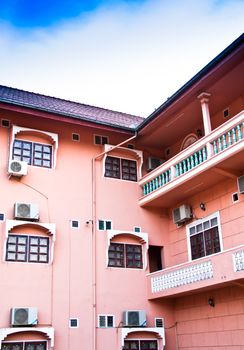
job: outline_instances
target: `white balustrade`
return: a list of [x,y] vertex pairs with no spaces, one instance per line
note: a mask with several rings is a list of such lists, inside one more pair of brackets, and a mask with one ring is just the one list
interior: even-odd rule
[[[189,266],[172,271],[173,272],[162,273],[158,276],[151,277],[151,283],[152,293],[156,293],[161,291],[183,286],[213,278],[213,267],[211,261],[205,261],[205,262]],[[243,253],[244,255],[244,250]]]
[[244,250],[240,250],[232,254],[233,260],[233,267],[235,272],[241,271],[244,270]]

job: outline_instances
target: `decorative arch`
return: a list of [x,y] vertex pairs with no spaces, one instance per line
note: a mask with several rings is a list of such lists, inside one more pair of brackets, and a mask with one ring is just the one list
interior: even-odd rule
[[198,140],[198,136],[195,133],[191,133],[187,135],[184,139],[181,145],[180,151],[181,149],[181,151],[185,149]]
[[164,349],[165,343],[165,332],[164,328],[158,327],[147,328],[143,327],[144,328],[122,328],[121,335],[121,342],[122,348],[123,350],[124,342],[130,333],[153,333],[158,340],[159,338],[162,342],[162,350]]
[[54,347],[54,328],[52,327],[36,327],[38,328],[30,327],[20,327],[16,328],[0,328],[0,345],[5,338],[10,335],[15,333],[28,332],[37,332],[42,333],[49,339],[51,348],[53,349]]
[[148,233],[143,232],[139,232],[120,230],[107,230],[107,266],[108,264],[108,249],[110,245],[110,243],[113,238],[114,237],[118,235],[127,235],[134,236],[138,238],[140,238],[140,243],[144,244],[144,257],[143,261],[144,263],[143,265],[145,270],[147,267],[147,252],[149,247],[148,234]]
[[58,145],[58,136],[57,134],[41,130],[33,129],[24,127],[20,127],[15,125],[13,125],[12,130],[11,140],[10,149],[10,159],[12,159],[12,155],[13,145],[15,139],[17,135],[21,133],[26,135],[27,134],[31,135],[35,135],[43,137],[44,136],[49,139],[51,144],[54,146],[53,159],[53,168],[55,168],[56,164],[57,153]]
[[114,146],[109,144],[105,144],[104,147],[104,151],[105,153],[103,159],[103,175],[105,171],[105,165],[106,157],[111,155],[112,156],[118,157],[120,158],[124,156],[125,157],[129,159],[130,157],[130,159],[138,161],[138,178],[141,178],[142,176],[143,155],[143,152],[139,150],[129,148],[125,147],[118,147],[114,148]]
[[50,263],[54,262],[53,261],[54,251],[54,243],[56,239],[56,225],[53,223],[46,223],[34,222],[18,220],[6,220],[5,235],[6,242],[7,241],[9,233],[11,233],[11,230],[16,227],[38,227],[42,229],[45,233],[52,236],[52,240],[50,252]]

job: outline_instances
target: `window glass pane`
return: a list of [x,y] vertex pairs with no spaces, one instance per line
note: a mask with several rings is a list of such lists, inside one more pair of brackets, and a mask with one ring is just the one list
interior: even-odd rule
[[113,316],[107,316],[107,327],[113,327]]
[[17,260],[21,261],[25,261],[25,254],[22,254],[18,253],[17,256]]
[[211,227],[216,226],[218,224],[217,219],[218,218],[214,218],[212,219],[211,220]]
[[98,224],[99,228],[99,230],[104,230],[105,229],[104,226],[105,222],[103,220],[99,220]]
[[41,159],[36,159],[35,157],[33,164],[37,166],[41,166],[42,164],[42,163]]
[[199,233],[201,234],[197,234],[190,237],[191,251],[192,258],[193,260],[204,256],[205,255],[204,248],[203,233]]
[[109,259],[108,266],[113,267],[124,267],[124,246],[123,244],[115,243],[111,243],[109,247],[108,256]]
[[127,243],[126,248],[126,267],[133,268],[142,268],[142,249],[141,245],[128,245]]
[[106,159],[105,164],[105,177],[118,178],[120,178],[120,159],[118,158],[108,156]]
[[196,232],[201,232],[202,230],[202,224],[198,224],[196,227]]
[[42,153],[36,152],[34,152],[34,157],[37,158],[42,158]]
[[46,167],[51,168],[51,162],[46,160],[43,160],[43,166]]
[[36,144],[34,146],[34,150],[37,151],[43,152],[42,151],[42,147],[43,149],[42,145]]
[[112,226],[111,228],[111,221],[106,221],[106,228],[107,230],[111,230]]
[[211,222],[207,221],[203,223],[203,226],[205,230],[209,228],[210,227],[210,223]]
[[30,244],[32,244],[35,245],[33,244],[37,245],[38,243],[38,238],[35,238],[31,237],[30,240]]
[[106,327],[106,316],[99,316],[99,327]]
[[214,227],[214,228],[208,230],[204,232],[205,243],[206,251],[206,255],[208,255],[216,253],[220,251],[220,243],[219,238],[218,227]]
[[137,165],[136,161],[130,160],[121,159],[122,169],[122,179],[127,180],[133,181],[137,181]]
[[49,262],[48,261],[48,256],[46,255],[39,255],[39,261],[45,263]]
[[16,250],[16,245],[9,244],[8,247],[8,251],[11,252],[15,252]]

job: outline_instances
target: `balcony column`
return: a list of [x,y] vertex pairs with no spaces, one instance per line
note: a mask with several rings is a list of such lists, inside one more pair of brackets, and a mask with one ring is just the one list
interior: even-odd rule
[[[203,118],[204,132],[205,136],[211,133],[212,130],[211,125],[210,115],[209,108],[209,99],[211,95],[211,94],[204,92],[198,96],[198,98],[201,104],[202,114]],[[211,144],[209,143],[208,142],[206,146],[207,148],[207,158],[209,158],[212,156],[213,152],[213,148]]]

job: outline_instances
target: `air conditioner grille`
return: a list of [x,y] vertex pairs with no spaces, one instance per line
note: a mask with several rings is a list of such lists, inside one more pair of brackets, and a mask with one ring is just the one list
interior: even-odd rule
[[17,207],[18,212],[18,216],[25,218],[29,218],[30,216],[30,206],[29,204],[21,203],[22,204],[18,204],[18,209]]
[[131,325],[139,325],[139,313],[136,311],[131,311],[129,312],[128,313],[128,324]]
[[175,208],[173,214],[174,212],[174,222],[177,222],[181,220],[180,209],[181,208]]
[[239,177],[238,180],[238,187],[239,193],[244,194],[244,175],[243,175]]
[[16,309],[14,315],[14,322],[17,326],[17,324],[22,325],[28,324],[28,309],[20,308],[21,309]]
[[12,161],[10,165],[10,167],[11,171],[16,172],[20,172],[22,168],[21,165],[21,163],[16,161]]

